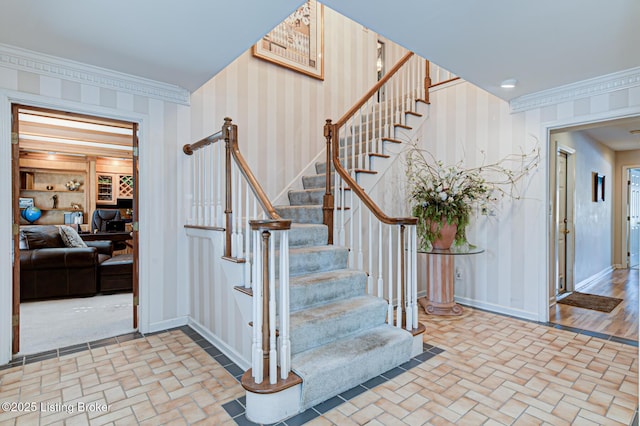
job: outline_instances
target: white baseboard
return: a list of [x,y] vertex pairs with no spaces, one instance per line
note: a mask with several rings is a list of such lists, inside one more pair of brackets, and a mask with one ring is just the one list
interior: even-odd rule
[[142,333],[151,333],[170,329],[182,326],[187,325],[188,321],[188,316],[178,317],[173,319],[157,322],[149,324],[148,330],[141,330]]
[[538,313],[526,311],[520,309],[512,308],[467,298],[455,297],[455,301],[466,306],[468,306],[485,310],[522,319],[534,321],[539,321]]
[[574,291],[578,291],[588,286],[594,282],[602,278],[606,275],[612,272],[614,268],[613,266],[609,266],[601,271],[579,282],[574,285]]
[[235,350],[215,335],[208,329],[192,318],[189,318],[188,325],[204,337],[208,341],[214,345],[225,355],[243,370],[248,370],[251,366],[251,362],[245,358]]

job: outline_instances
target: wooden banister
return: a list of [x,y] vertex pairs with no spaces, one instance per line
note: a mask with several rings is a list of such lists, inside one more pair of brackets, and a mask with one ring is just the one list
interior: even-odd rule
[[348,119],[352,117],[387,81],[391,79],[414,54],[413,52],[409,52],[401,58],[399,62],[395,64],[393,68],[387,73],[350,109],[334,124],[339,128],[341,127],[346,123]]
[[331,125],[331,120],[327,119],[325,126],[329,126],[328,131],[332,140],[333,164],[336,170],[346,184],[375,216],[379,220],[383,223],[393,225],[417,225],[417,217],[391,217],[386,215],[380,208],[366,193],[356,182],[342,165],[339,156],[339,126],[336,124]]
[[187,155],[192,155],[195,151],[213,143],[220,141],[224,139],[223,130],[217,132],[196,142],[192,144],[185,144],[183,147],[183,152]]

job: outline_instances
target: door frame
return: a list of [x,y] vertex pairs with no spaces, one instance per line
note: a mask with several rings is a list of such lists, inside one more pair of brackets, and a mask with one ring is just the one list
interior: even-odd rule
[[[598,123],[625,118],[636,117],[640,116],[640,105],[631,107],[623,108],[584,115],[558,119],[552,121],[540,122],[539,126],[539,135],[545,139],[545,145],[548,158],[546,166],[551,168],[551,162],[555,163],[555,155],[548,155],[554,149],[551,132],[557,130],[569,127]],[[549,320],[549,289],[555,275],[554,253],[553,250],[553,230],[555,225],[552,221],[552,212],[553,202],[552,197],[556,197],[554,189],[555,182],[552,182],[552,174],[549,168],[546,173],[547,177],[545,208],[546,217],[546,230],[547,240],[545,257],[546,265],[546,281],[541,280],[538,290],[538,320],[545,322]]]
[[[33,94],[4,89],[0,89],[0,182],[11,182],[11,104],[18,104],[26,106],[37,107],[107,118],[135,123],[138,125],[138,154],[148,143],[146,136],[148,134],[149,116],[145,114],[54,98]],[[8,363],[12,357],[13,268],[14,246],[12,219],[12,187],[6,184],[0,186],[0,216],[5,218],[0,225],[0,241],[6,241],[11,246],[2,249],[8,256],[0,256],[0,365]],[[138,256],[138,305],[137,309],[138,319],[138,330],[143,333],[149,329],[148,307],[148,283],[145,277],[146,266]],[[143,217],[144,201],[139,199],[137,207],[138,218]],[[144,194],[144,179],[138,179],[136,185],[140,193]],[[134,236],[140,244],[143,240],[138,231]],[[139,155],[137,159],[138,165],[141,159]],[[138,249],[144,252],[144,247]]]
[[560,231],[557,224],[558,206],[557,194],[558,190],[557,173],[557,157],[559,153],[563,153],[567,156],[566,169],[567,178],[566,195],[566,215],[570,220],[567,226],[571,231],[565,241],[566,247],[565,267],[566,271],[565,284],[565,291],[569,292],[574,290],[575,278],[575,194],[576,150],[553,140],[553,135],[550,135],[550,143],[553,149],[549,151],[555,154],[549,156],[549,179],[550,185],[549,192],[554,195],[549,197],[551,203],[550,210],[551,236],[550,241],[551,245],[550,248],[551,258],[549,263],[552,270],[552,278],[549,282],[548,307],[553,306],[556,302],[556,289],[558,270],[558,262],[559,252],[557,243]]
[[640,169],[640,164],[636,165],[626,165],[622,166],[620,183],[621,199],[621,217],[620,233],[621,237],[620,246],[621,266],[626,269],[630,267],[629,258],[627,255],[629,248],[629,230],[627,216],[628,218],[628,193],[627,182],[630,176],[630,171],[634,169]]

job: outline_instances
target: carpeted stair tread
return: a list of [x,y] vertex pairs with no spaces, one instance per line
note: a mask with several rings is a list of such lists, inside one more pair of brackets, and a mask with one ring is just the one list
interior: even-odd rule
[[[344,247],[332,245],[325,245],[323,246],[297,247],[291,247],[289,251],[289,272],[291,277],[300,275],[334,270],[346,268],[348,259],[348,249]],[[279,267],[277,262],[276,267]]]
[[306,205],[321,205],[323,202],[323,197],[325,193],[326,189],[324,188],[296,190],[289,191],[288,194],[289,201],[291,206]]
[[367,282],[367,277],[365,273],[352,269],[340,269],[336,270],[302,275],[290,278],[290,308],[292,312],[302,309],[315,306],[333,301],[364,295]]
[[385,324],[364,330],[358,333],[292,356],[292,362],[293,370],[303,379],[302,394],[302,409],[304,410],[332,397],[352,388],[409,360],[412,346],[412,336],[407,331]]
[[356,297],[340,300],[295,312],[290,315],[291,354],[295,354],[306,351],[314,347],[327,344],[342,336],[347,336],[362,330],[380,325],[385,323],[388,305],[384,299],[368,295],[362,295]]
[[323,214],[322,205],[308,205],[298,206],[280,205],[274,207],[276,211],[282,218],[289,219],[296,223],[319,224],[323,224]]

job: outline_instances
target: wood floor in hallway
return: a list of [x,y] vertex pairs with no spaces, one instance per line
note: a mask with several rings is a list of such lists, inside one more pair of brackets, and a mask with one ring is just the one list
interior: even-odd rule
[[611,313],[605,313],[589,309],[579,308],[561,304],[556,304],[550,310],[549,322],[638,341],[639,307],[639,282],[638,269],[616,269],[587,287],[580,290],[581,292],[624,299]]

